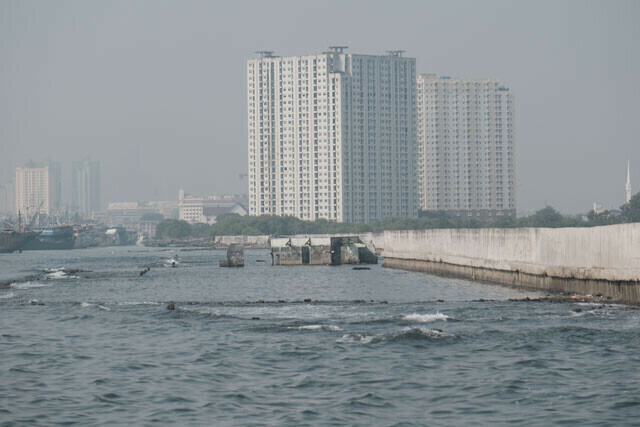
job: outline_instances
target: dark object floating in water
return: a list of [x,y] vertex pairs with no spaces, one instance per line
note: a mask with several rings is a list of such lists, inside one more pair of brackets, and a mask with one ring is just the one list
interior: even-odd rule
[[578,308],[571,310],[576,313],[579,313],[583,311],[581,308]]
[[173,303],[169,303],[166,307],[167,310],[175,310],[175,304]]
[[351,268],[354,270],[369,270],[372,268],[368,267],[356,267],[358,266]]
[[251,321],[252,320],[260,320],[260,317],[252,317]]
[[267,261],[265,260],[259,259],[255,261],[258,262],[262,262],[263,263]]
[[306,303],[310,303],[312,300],[309,298],[305,298],[307,299],[304,299],[305,304]]

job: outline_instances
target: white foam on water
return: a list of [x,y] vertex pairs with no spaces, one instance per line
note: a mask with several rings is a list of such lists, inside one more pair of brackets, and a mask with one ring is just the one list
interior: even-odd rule
[[18,282],[10,284],[11,287],[15,289],[27,289],[36,288],[49,287],[52,285],[38,282],[33,282],[29,281],[27,282]]
[[402,319],[406,321],[419,323],[423,323],[441,320],[445,320],[445,321],[451,317],[439,312],[438,312],[435,314],[422,314],[414,313],[409,315],[405,315]]
[[431,329],[420,327],[415,328],[407,327],[402,329],[401,329],[399,333],[394,334],[394,338],[413,333],[417,333],[429,337],[439,337],[452,336],[443,331],[434,329]]
[[0,299],[7,299],[15,297],[15,294],[13,293],[9,293],[5,294],[1,294],[0,296]]
[[96,307],[103,310],[110,311],[110,309],[104,306],[98,304],[85,302],[82,302],[81,305],[82,308]]
[[341,331],[343,330],[339,327],[335,325],[303,325],[305,326],[296,327],[292,327],[288,329],[307,330],[322,330],[326,331],[335,332]]
[[399,331],[388,333],[374,335],[358,334],[346,334],[336,341],[337,343],[348,344],[363,344],[387,342],[423,337],[428,338],[437,338],[452,337],[452,335],[440,330],[420,327],[405,327]]
[[366,344],[371,343],[375,336],[362,335],[358,334],[346,334],[336,341],[337,343],[348,344]]
[[62,270],[57,270],[59,271],[54,271],[46,274],[45,276],[50,279],[55,279],[66,278],[70,276]]
[[197,308],[186,306],[180,306],[180,310],[187,312],[195,313],[198,314],[209,315],[217,317],[221,317],[222,316],[218,311],[211,308],[203,307]]

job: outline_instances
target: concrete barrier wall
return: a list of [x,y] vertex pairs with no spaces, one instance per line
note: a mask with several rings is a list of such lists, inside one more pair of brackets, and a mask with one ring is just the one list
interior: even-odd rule
[[253,246],[257,247],[266,248],[269,246],[268,243],[270,236],[266,235],[260,236],[253,236],[242,235],[238,236],[220,236],[216,238],[216,243],[222,245],[240,244],[248,246]]
[[[559,229],[537,228],[497,229],[457,229],[406,231],[388,231],[384,233],[383,252],[384,266],[410,269],[443,274],[448,274],[541,289],[574,292],[611,294],[615,299],[640,302],[638,290],[640,283],[640,223],[587,228],[563,228]],[[610,289],[613,283],[616,288],[615,292]]]

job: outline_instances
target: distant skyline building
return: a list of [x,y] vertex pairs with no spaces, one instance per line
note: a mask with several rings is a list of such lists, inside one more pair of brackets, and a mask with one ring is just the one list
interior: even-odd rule
[[625,189],[626,189],[626,202],[624,203],[629,203],[631,199],[631,190],[630,171],[630,164],[628,160],[627,171],[627,177]]
[[403,51],[391,51],[385,56],[345,54],[346,47],[331,47],[329,52],[308,56],[277,57],[271,52],[258,52],[260,57],[247,61],[249,206],[250,215],[290,215],[305,220],[327,219],[331,221],[365,223],[389,217],[417,217],[416,122],[415,102],[416,84],[416,62],[414,58],[403,57]]
[[86,217],[90,217],[95,212],[100,211],[101,205],[101,192],[100,165],[98,161],[83,160],[72,162],[72,193],[71,208],[72,212],[80,213]]
[[60,163],[51,161],[47,161],[40,163],[29,162],[25,167],[16,168],[15,189],[15,213],[27,216],[32,216],[37,213],[49,215],[60,212],[62,189],[62,177]]
[[515,177],[514,102],[512,92],[494,79],[457,79],[431,74],[422,74],[417,78],[417,112],[418,116],[419,178],[420,209],[426,211],[442,211],[457,215],[489,217],[499,215],[516,215]]
[[0,204],[2,208],[0,212],[8,214],[15,212],[15,186],[13,180],[9,180],[0,186]]
[[248,212],[245,207],[232,196],[218,196],[196,197],[185,194],[184,190],[179,190],[178,205],[179,219],[191,223],[199,223],[214,224],[219,216],[227,214],[236,214],[242,216],[246,216]]

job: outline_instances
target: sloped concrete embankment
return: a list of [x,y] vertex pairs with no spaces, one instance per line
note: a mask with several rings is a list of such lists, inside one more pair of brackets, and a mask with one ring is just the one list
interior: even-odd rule
[[519,287],[555,292],[566,292],[596,295],[601,294],[615,301],[636,304],[640,304],[640,223],[588,228],[575,228],[463,229],[428,230],[412,231],[388,231],[384,233],[383,252],[383,266],[472,279]]

